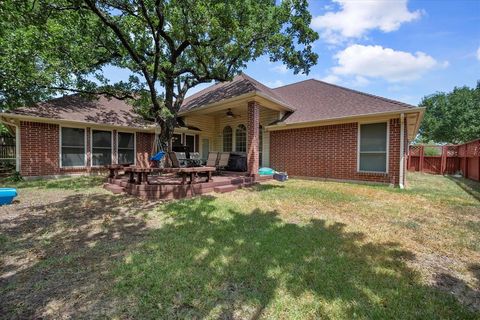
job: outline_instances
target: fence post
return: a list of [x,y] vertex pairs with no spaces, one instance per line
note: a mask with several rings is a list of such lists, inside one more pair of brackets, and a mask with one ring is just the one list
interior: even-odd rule
[[407,162],[407,169],[408,171],[410,167],[411,157],[411,146],[408,146]]
[[424,146],[422,146],[424,145],[420,146],[419,153],[419,171],[422,172],[423,172],[424,162]]
[[440,174],[443,175],[445,174],[446,168],[447,152],[448,154],[447,146],[442,146],[441,163],[441,170]]

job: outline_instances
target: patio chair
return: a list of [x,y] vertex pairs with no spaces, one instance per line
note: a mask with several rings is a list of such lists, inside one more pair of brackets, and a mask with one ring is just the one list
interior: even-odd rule
[[174,168],[180,168],[185,166],[179,161],[179,160],[176,152],[168,152],[169,158],[170,158],[171,166]]
[[222,173],[228,166],[229,161],[230,157],[230,153],[228,152],[221,152],[220,154],[219,152],[218,162],[216,166],[217,170],[218,170],[219,174],[223,174]]
[[205,166],[210,167],[216,167],[219,159],[219,153],[217,152],[209,152],[206,164]]

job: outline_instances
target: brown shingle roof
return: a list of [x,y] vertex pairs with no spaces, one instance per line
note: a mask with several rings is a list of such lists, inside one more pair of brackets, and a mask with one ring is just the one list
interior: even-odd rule
[[193,95],[186,98],[180,110],[182,112],[188,111],[217,102],[249,93],[261,93],[272,100],[284,103],[281,97],[272,89],[262,84],[261,83],[245,74],[236,75],[231,81],[217,83],[200,91]]
[[275,93],[281,96],[283,100],[293,107],[296,110],[283,121],[288,124],[315,121],[379,113],[385,113],[399,111],[405,111],[416,107],[404,103],[364,93],[313,79],[310,79],[274,89]]
[[144,128],[153,124],[133,112],[132,106],[125,101],[114,98],[108,98],[104,96],[87,96],[75,94],[54,99],[27,107],[22,107],[6,112],[7,114],[11,114],[62,120],[74,121],[128,127]]

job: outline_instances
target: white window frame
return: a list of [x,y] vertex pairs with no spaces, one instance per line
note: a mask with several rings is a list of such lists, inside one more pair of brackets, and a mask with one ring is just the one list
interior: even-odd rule
[[[389,155],[390,133],[390,121],[388,120],[381,120],[383,121],[365,122],[359,122],[357,123],[358,127],[357,140],[357,172],[360,173],[383,174],[388,174],[389,172]],[[384,171],[368,171],[360,170],[360,156],[361,152],[360,151],[361,147],[360,142],[361,144],[361,125],[376,124],[378,123],[385,123],[387,124],[386,133],[386,170]]]
[[[235,150],[235,128],[232,127],[232,125],[228,124],[222,128],[221,137],[222,135],[222,152],[234,152]],[[230,127],[231,131],[231,151],[225,151],[224,148],[224,131],[226,127]]]
[[[248,151],[248,128],[245,124],[241,123],[240,123],[236,125],[232,133],[232,134],[234,137],[233,142],[236,143],[232,146],[232,150],[234,150],[234,152],[247,153]],[[241,126],[242,124],[245,128],[245,151],[238,151],[237,148],[237,130],[239,126]]]
[[106,166],[104,165],[93,165],[93,131],[108,131],[110,132],[111,142],[111,164],[113,164],[115,163],[114,154],[113,135],[113,130],[109,129],[97,128],[91,128],[90,131],[90,163],[90,167],[94,168],[98,168]]
[[[59,161],[59,168],[74,168],[72,169],[79,168],[86,168],[87,166],[87,129],[86,127],[76,126],[64,126],[60,125],[59,128],[59,156],[60,154]],[[85,130],[84,131],[84,165],[82,166],[63,166],[62,161],[63,154],[62,151],[62,128],[81,129]]]
[[123,131],[117,131],[116,134],[116,159],[115,163],[118,164],[119,143],[119,133],[126,133],[133,134],[134,136],[134,166],[136,166],[136,156],[137,152],[136,143],[136,132],[127,131],[121,130]]

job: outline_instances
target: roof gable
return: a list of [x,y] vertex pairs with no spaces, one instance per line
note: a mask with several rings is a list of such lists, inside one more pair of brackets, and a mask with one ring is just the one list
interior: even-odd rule
[[220,82],[208,87],[185,99],[179,112],[183,112],[190,111],[207,105],[250,93],[260,93],[272,100],[275,100],[284,103],[281,97],[272,89],[266,86],[245,74],[241,74],[234,77],[232,81]]

